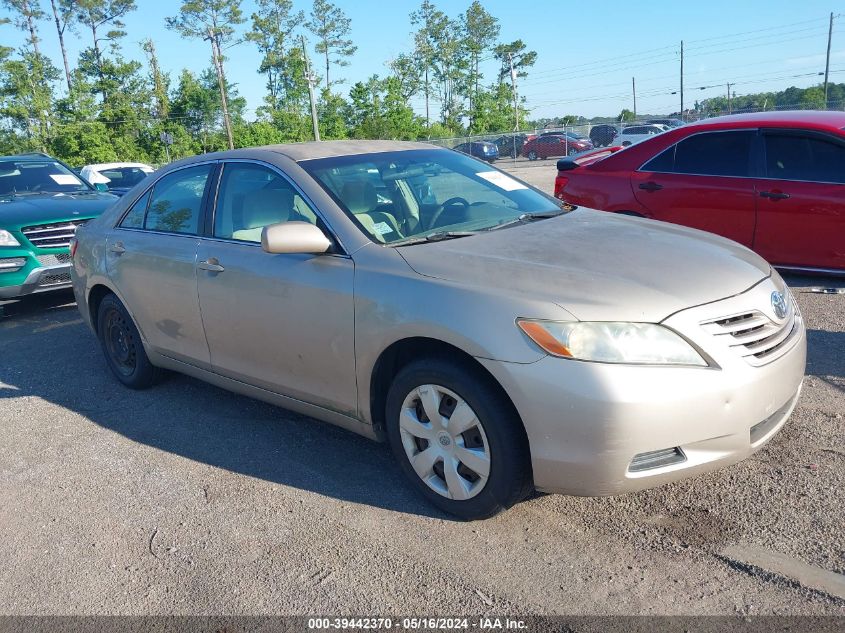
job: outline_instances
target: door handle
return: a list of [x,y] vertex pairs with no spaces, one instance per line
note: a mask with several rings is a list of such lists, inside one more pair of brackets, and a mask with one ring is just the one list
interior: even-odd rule
[[786,199],[790,198],[790,194],[782,192],[776,191],[762,191],[758,194],[762,197],[771,199],[775,200]]
[[664,186],[652,181],[647,182],[639,184],[639,188],[643,190],[652,191],[650,192],[661,190]]
[[111,245],[109,251],[117,255],[120,255],[126,252],[126,250],[122,242],[118,241]]
[[218,262],[217,258],[211,257],[206,260],[198,263],[197,266],[198,269],[205,270],[211,272],[222,272],[226,269]]

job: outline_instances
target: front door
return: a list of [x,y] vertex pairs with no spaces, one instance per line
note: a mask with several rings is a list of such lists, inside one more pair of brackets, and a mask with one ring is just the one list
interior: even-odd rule
[[156,351],[172,358],[205,368],[209,368],[209,353],[204,334],[197,295],[196,272],[196,257],[204,202],[215,165],[211,163],[177,170],[163,177],[133,205],[121,222],[109,235],[106,247],[107,264],[110,276],[147,343]]
[[695,134],[668,148],[632,174],[631,185],[637,201],[651,212],[652,218],[719,234],[749,247],[753,245],[756,217],[756,203],[754,190],[752,148],[755,131],[730,131]]
[[224,376],[350,415],[357,415],[357,395],[354,347],[354,265],[352,259],[342,255],[269,254],[260,247],[262,227],[279,222],[304,221],[319,224],[320,220],[289,180],[273,168],[249,162],[229,162],[224,165],[214,214],[212,235],[201,240],[197,257],[197,279],[202,318],[214,370]]
[[770,129],[763,131],[765,154],[765,177],[757,181],[757,198],[758,218],[754,249],[771,263],[789,266],[832,269],[845,269],[845,139],[817,132]]

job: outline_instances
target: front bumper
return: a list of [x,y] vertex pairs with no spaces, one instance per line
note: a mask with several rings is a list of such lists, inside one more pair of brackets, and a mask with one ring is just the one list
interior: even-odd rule
[[[806,363],[806,333],[802,319],[797,318],[794,334],[776,359],[756,367],[725,345],[715,344],[710,333],[694,331],[707,314],[729,314],[745,295],[678,313],[663,323],[683,333],[710,356],[716,366],[708,368],[611,365],[548,357],[527,365],[478,359],[501,383],[519,411],[529,439],[535,485],[541,491],[589,496],[613,495],[652,487],[741,461],[765,445],[783,426],[798,401]],[[675,449],[682,458],[666,463],[658,460],[643,470],[634,460],[638,455]],[[771,280],[749,294],[759,298],[770,291]]]
[[[71,288],[70,263],[32,268],[21,283],[0,286],[0,299],[18,298],[32,294]],[[4,279],[0,274],[0,285]]]

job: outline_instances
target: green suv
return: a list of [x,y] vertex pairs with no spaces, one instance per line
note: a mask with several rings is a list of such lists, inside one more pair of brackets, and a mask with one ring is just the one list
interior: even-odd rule
[[77,227],[90,219],[98,216],[118,198],[111,194],[100,191],[76,174],[64,163],[45,154],[35,153],[0,157],[0,300],[71,287],[69,246]]

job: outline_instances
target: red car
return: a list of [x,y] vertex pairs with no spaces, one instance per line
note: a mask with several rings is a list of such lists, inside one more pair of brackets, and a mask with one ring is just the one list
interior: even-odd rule
[[685,125],[619,151],[615,148],[559,162],[554,195],[574,205],[667,221],[716,233],[746,245],[780,268],[820,272],[845,272],[845,112],[797,111],[733,115]]
[[524,145],[521,151],[522,155],[527,157],[531,160],[542,159],[561,156],[573,156],[579,153],[593,148],[592,142],[584,138],[577,138],[560,133],[560,135],[554,134],[546,134],[535,137],[527,141]]

